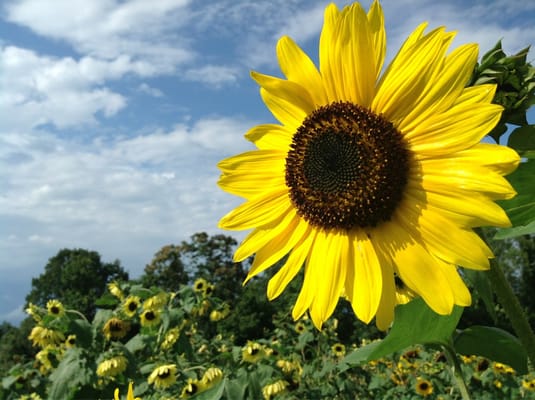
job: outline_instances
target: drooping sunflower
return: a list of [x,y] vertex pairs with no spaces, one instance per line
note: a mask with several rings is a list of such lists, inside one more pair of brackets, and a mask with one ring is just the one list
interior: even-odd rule
[[368,324],[375,315],[378,328],[386,329],[392,320],[396,299],[395,276],[439,314],[450,314],[454,305],[467,306],[471,301],[470,294],[456,269],[456,265],[480,270],[487,269],[492,252],[471,228],[489,225],[503,227],[511,225],[507,215],[493,200],[512,198],[516,193],[503,176],[514,170],[520,160],[515,151],[503,146],[479,143],[501,118],[502,106],[491,104],[496,88],[490,84],[466,87],[478,57],[478,47],[474,44],[463,45],[447,53],[455,34],[442,27],[426,32],[427,23],[417,27],[382,74],[386,43],[383,13],[379,2],[375,1],[367,14],[357,2],[340,10],[333,3],[326,8],[319,46],[319,69],[289,37],[282,37],[277,44],[278,61],[286,80],[253,72],[252,77],[259,85],[262,99],[279,123],[254,126],[245,136],[258,148],[222,161],[218,165],[222,173],[219,184],[223,190],[244,198],[245,202],[222,218],[219,227],[231,230],[252,230],[235,252],[234,259],[239,262],[256,253],[247,281],[287,255],[285,263],[269,282],[267,290],[269,299],[277,298],[304,265],[304,281],[292,313],[296,320],[308,310],[318,329],[332,313],[341,295],[349,300],[357,317]]
[[242,350],[242,359],[247,362],[251,363],[255,363],[266,356],[266,351],[263,345],[252,341],[248,341],[246,345]]
[[286,389],[289,384],[284,380],[279,380],[275,382],[267,385],[262,388],[262,393],[265,400],[270,400],[275,396],[283,393],[286,392]]
[[64,342],[65,338],[62,332],[57,330],[51,329],[38,325],[33,328],[28,337],[32,342],[32,346],[38,346],[42,348],[49,346],[54,346],[58,345],[62,342]]
[[205,389],[203,382],[199,380],[195,379],[189,378],[186,385],[183,388],[181,392],[180,398],[186,399],[204,391]]
[[210,367],[205,371],[201,380],[205,390],[206,390],[214,386],[220,382],[223,378],[223,371],[220,369],[216,367]]
[[105,359],[98,364],[96,372],[98,376],[104,377],[108,377],[112,378],[120,374],[125,371],[127,367],[128,361],[126,357],[121,355],[120,355]]
[[152,385],[152,384],[157,388],[166,388],[172,385],[176,382],[177,376],[177,368],[176,364],[166,364],[158,367],[154,369],[148,378],[148,383]]
[[64,343],[66,348],[72,348],[76,346],[76,344],[77,336],[74,334],[70,334],[72,335],[68,335],[68,336]]
[[104,336],[109,340],[121,339],[126,336],[126,335],[130,329],[130,323],[121,319],[115,317],[111,317],[105,324],[102,329]]

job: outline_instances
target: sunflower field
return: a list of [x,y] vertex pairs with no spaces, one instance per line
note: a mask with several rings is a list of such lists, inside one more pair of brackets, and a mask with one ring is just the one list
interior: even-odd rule
[[[252,72],[264,103],[278,123],[255,125],[244,135],[257,149],[224,159],[218,164],[220,188],[244,201],[219,219],[219,229],[249,232],[240,243],[222,235],[210,238],[204,233],[192,236],[192,242],[163,248],[139,280],[107,279],[105,293],[88,290],[81,311],[59,296],[28,302],[26,312],[32,318],[27,337],[32,347],[31,358],[12,359],[2,378],[0,399],[116,399],[280,400],[299,399],[535,399],[535,300],[535,127],[525,116],[535,102],[535,69],[528,61],[528,48],[507,56],[499,43],[480,58],[477,43],[451,48],[455,34],[442,27],[429,29],[426,22],[415,28],[387,67],[384,14],[378,0],[366,12],[358,2],[340,9],[334,4],[327,5],[319,41],[318,67],[291,38],[284,36],[277,42],[277,57],[283,78]],[[71,301],[76,300],[76,290],[64,291]]]
[[[452,381],[446,354],[436,346],[410,346],[388,356],[354,366],[350,354],[380,341],[365,338],[353,343],[340,341],[338,319],[330,319],[320,332],[307,317],[295,321],[286,313],[280,312],[273,316],[274,327],[271,336],[250,340],[240,346],[231,333],[219,333],[218,326],[234,312],[224,301],[214,295],[214,285],[200,277],[190,286],[183,286],[175,293],[127,282],[109,284],[109,292],[98,301],[100,308],[91,322],[76,310],[65,309],[61,302],[51,299],[46,308],[30,305],[27,311],[35,322],[28,338],[38,350],[34,360],[12,368],[2,382],[6,399],[114,399],[210,399],[413,399],[423,398],[446,399],[461,399]],[[529,398],[535,395],[535,375],[518,373],[510,366],[484,357],[462,355],[460,359],[461,372],[473,397],[478,399]],[[126,397],[131,383],[134,390]]]

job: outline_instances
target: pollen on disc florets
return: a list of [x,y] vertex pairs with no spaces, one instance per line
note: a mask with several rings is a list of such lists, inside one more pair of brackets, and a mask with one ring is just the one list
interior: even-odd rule
[[402,198],[409,172],[409,151],[403,138],[391,122],[363,107],[349,102],[335,102],[317,109],[306,118],[295,134],[286,159],[286,182],[291,200],[298,213],[312,225],[324,229],[345,229],[373,227],[382,222],[390,219]]

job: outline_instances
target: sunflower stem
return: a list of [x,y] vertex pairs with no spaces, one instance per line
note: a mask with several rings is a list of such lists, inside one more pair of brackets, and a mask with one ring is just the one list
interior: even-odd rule
[[500,303],[504,309],[510,321],[515,332],[527,353],[531,366],[531,370],[535,365],[535,335],[530,325],[526,315],[513,291],[513,290],[503,271],[495,260],[491,258],[490,263],[489,278],[494,291],[496,294]]
[[455,382],[461,394],[462,400],[470,400],[471,398],[467,387],[463,377],[460,364],[455,351],[452,344],[444,344],[442,345],[447,360],[450,367],[451,372]]

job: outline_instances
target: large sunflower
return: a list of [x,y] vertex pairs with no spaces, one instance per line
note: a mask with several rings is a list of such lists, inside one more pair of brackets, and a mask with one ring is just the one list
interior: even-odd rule
[[293,317],[298,318],[308,310],[317,328],[330,316],[342,295],[349,300],[358,318],[367,323],[375,316],[377,325],[386,330],[393,317],[397,284],[422,297],[435,312],[449,315],[454,305],[467,306],[471,301],[470,294],[456,270],[457,265],[474,269],[487,269],[492,252],[471,228],[488,225],[504,227],[511,225],[507,215],[493,200],[511,198],[516,193],[503,176],[516,168],[520,157],[508,147],[479,143],[500,119],[502,108],[491,103],[495,92],[494,84],[465,88],[477,60],[478,48],[476,44],[466,44],[446,53],[455,35],[441,27],[426,33],[426,23],[420,25],[407,39],[391,63],[382,73],[386,44],[383,13],[376,0],[367,14],[357,2],[340,11],[333,3],[327,7],[319,45],[319,70],[301,49],[288,37],[280,38],[277,47],[278,61],[286,80],[252,72],[265,104],[280,123],[255,126],[245,136],[259,148],[224,160],[218,165],[222,172],[219,184],[225,191],[245,198],[246,202],[221,218],[220,227],[231,230],[254,229],[243,241],[235,253],[235,260],[240,262],[256,252],[247,280],[286,256],[285,263],[268,283],[268,297],[272,299],[278,296],[304,265],[304,282],[293,310]]

